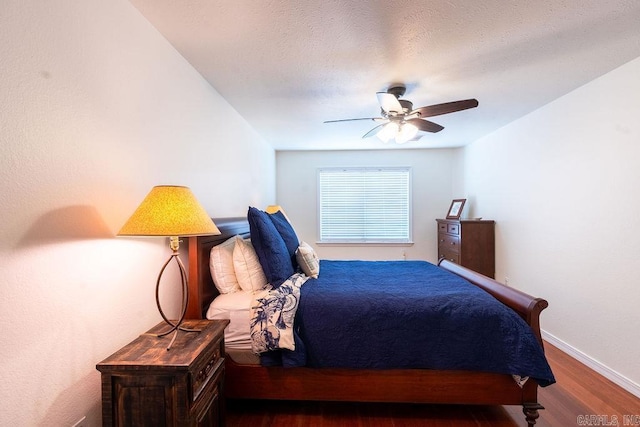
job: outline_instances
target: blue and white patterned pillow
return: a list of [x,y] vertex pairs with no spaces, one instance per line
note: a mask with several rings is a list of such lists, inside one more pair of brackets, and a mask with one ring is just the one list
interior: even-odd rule
[[309,278],[301,273],[295,273],[274,290],[258,292],[254,297],[251,308],[251,336],[253,352],[258,354],[268,351],[279,349],[295,350],[294,333],[294,320],[299,301],[301,287]]

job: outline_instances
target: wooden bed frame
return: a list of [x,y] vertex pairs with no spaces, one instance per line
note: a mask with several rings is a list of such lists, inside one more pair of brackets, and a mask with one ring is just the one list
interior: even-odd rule
[[[510,375],[464,371],[419,370],[415,369],[381,370],[328,369],[265,367],[254,365],[241,365],[226,357],[225,397],[229,398],[246,399],[303,400],[332,401],[428,403],[445,404],[522,405],[528,426],[534,425],[539,415],[537,410],[545,408],[537,402],[537,382],[530,378],[521,389]],[[235,235],[249,236],[249,226],[245,217],[213,219],[222,234],[215,236],[188,237],[189,301],[187,319],[203,319],[209,305],[217,293],[209,271],[209,254],[212,247]],[[486,291],[519,314],[532,328],[538,340],[542,344],[539,321],[540,312],[548,306],[547,300],[532,297],[522,292],[499,283],[492,279],[445,260],[440,260],[439,266],[464,278]]]

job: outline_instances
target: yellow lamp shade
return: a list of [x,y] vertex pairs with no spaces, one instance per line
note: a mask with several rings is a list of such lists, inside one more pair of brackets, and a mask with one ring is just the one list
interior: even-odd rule
[[265,212],[272,214],[279,211],[283,211],[280,205],[270,205],[266,207]]
[[155,186],[149,193],[118,233],[119,236],[184,236],[213,235],[220,234],[220,232],[205,210],[200,204],[188,187],[178,186]]

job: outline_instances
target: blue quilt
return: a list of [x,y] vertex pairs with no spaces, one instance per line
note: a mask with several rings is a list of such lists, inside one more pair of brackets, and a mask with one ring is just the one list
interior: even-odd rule
[[264,353],[261,360],[264,365],[305,366],[321,368],[407,369],[467,370],[509,374],[534,378],[542,386],[553,384],[555,380],[541,347],[529,326],[515,313],[484,291],[456,275],[424,261],[341,261],[321,260],[319,279],[310,279],[301,288],[299,304],[295,318],[295,350]]

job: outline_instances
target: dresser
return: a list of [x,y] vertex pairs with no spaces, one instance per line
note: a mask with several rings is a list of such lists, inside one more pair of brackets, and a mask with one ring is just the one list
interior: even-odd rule
[[444,258],[494,279],[495,273],[495,237],[494,228],[495,222],[491,220],[457,220],[437,219],[438,247],[438,259]]
[[160,339],[154,335],[167,329],[168,325],[162,322],[95,366],[101,373],[103,426],[224,426],[224,406],[222,401],[224,378],[224,343],[223,332],[228,320],[187,320],[181,325],[186,328],[199,329],[200,333],[180,331],[170,350],[165,349],[173,334]]

